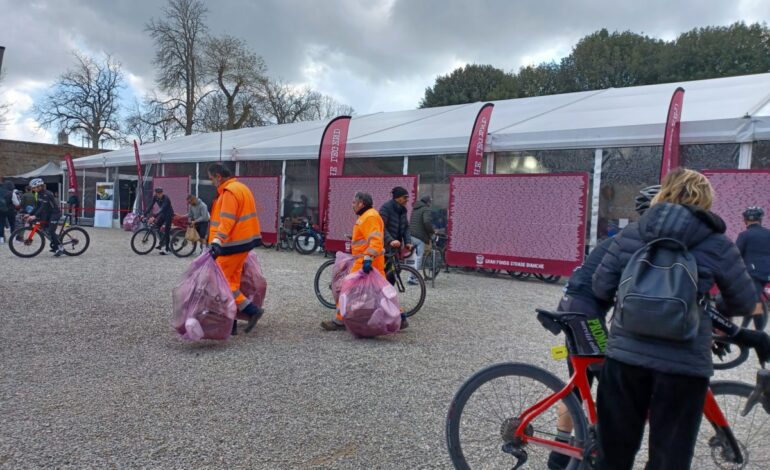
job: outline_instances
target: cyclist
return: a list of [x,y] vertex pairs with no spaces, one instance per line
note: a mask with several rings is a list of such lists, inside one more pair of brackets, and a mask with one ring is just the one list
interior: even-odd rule
[[41,178],[35,178],[30,181],[30,187],[36,196],[37,204],[33,214],[28,217],[28,221],[40,220],[51,240],[51,250],[56,257],[62,256],[63,252],[56,230],[59,218],[61,217],[61,212],[58,201],[52,192],[45,189],[45,184]]
[[206,204],[196,196],[193,194],[188,194],[187,201],[189,205],[188,217],[189,223],[193,225],[200,236],[201,250],[206,243],[208,235],[209,220],[210,218],[208,209]]
[[[432,221],[432,213],[431,211],[432,199],[430,195],[424,195],[415,205],[410,220],[410,236],[415,248],[413,253],[407,262],[414,265],[413,267],[418,271],[420,270],[426,246],[430,244],[431,238],[435,231]],[[408,283],[414,285],[418,284],[417,280],[410,276]]]
[[760,325],[762,312],[761,295],[765,285],[770,281],[770,230],[762,226],[762,219],[765,211],[760,207],[753,206],[747,208],[742,215],[747,229],[738,235],[736,244],[754,282],[757,293],[757,302],[754,312],[754,325]]
[[162,239],[157,249],[160,250],[160,255],[166,255],[169,248],[169,243],[172,221],[174,213],[171,202],[169,197],[163,194],[163,188],[157,187],[154,191],[155,194],[150,205],[145,211],[144,216],[147,217],[150,215],[155,204],[159,207],[158,213],[156,215],[154,225],[159,232],[162,226]]
[[[248,323],[244,330],[247,333],[251,331],[263,314],[263,310],[249,301],[240,290],[241,278],[243,267],[250,251],[262,244],[260,226],[253,194],[247,186],[235,179],[229,169],[222,164],[216,163],[209,166],[207,171],[209,178],[216,187],[218,195],[213,204],[210,216],[209,251],[216,260],[230,286],[239,314],[247,319]],[[232,334],[237,334],[237,323],[233,321]]]
[[[362,192],[357,192],[354,197],[352,207],[358,218],[353,228],[351,243],[351,254],[357,257],[351,269],[351,273],[360,270],[367,274],[375,269],[385,278],[384,240],[383,233],[384,222],[379,213],[373,207],[373,200],[370,194]],[[345,330],[343,319],[338,308],[334,319],[321,322],[321,327],[326,331]]]
[[79,221],[79,212],[80,202],[76,194],[76,190],[73,188],[68,189],[69,196],[67,201],[68,207],[68,212],[72,213],[74,219],[74,223],[77,225]]
[[[384,224],[384,239],[386,247],[395,250],[400,250],[402,246],[408,251],[412,249],[412,243],[409,231],[409,221],[407,217],[407,210],[406,205],[409,199],[409,193],[405,188],[398,186],[391,189],[392,199],[384,203],[380,208],[379,212]],[[405,329],[409,326],[406,316],[402,313],[401,322],[401,329]],[[395,284],[395,279],[392,274],[386,277],[391,284]],[[386,268],[386,272],[392,272],[391,269]]]
[[[690,467],[708,385],[713,369],[711,354],[712,326],[706,313],[702,311],[694,338],[680,341],[636,334],[630,330],[630,324],[613,321],[597,393],[597,406],[599,426],[599,468],[616,470],[631,469],[642,438],[645,424],[649,418],[649,460],[646,468],[665,469],[684,469]],[[705,298],[715,281],[732,316],[752,313],[755,301],[753,286],[736,246],[724,234],[726,227],[722,219],[710,211],[713,201],[713,191],[707,178],[695,171],[677,168],[667,175],[649,210],[636,222],[628,225],[612,240],[609,249],[594,274],[592,286],[595,296],[605,302],[612,302],[619,287],[621,274],[633,255],[654,240],[667,237],[686,245],[698,268],[697,291],[699,299]]]

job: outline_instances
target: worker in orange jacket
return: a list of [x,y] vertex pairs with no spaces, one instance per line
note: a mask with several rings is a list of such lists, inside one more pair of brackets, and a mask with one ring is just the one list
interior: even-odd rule
[[[249,188],[235,179],[229,169],[218,163],[208,166],[208,177],[217,188],[218,195],[213,204],[210,216],[209,241],[209,251],[216,260],[229,284],[238,309],[238,317],[249,320],[244,332],[251,331],[263,314],[263,310],[249,301],[240,291],[241,278],[243,267],[249,253],[252,249],[261,245],[261,233],[254,197]],[[237,334],[237,325],[234,321],[232,334]]]
[[[361,270],[368,273],[375,269],[385,278],[384,233],[384,223],[377,210],[373,209],[373,203],[372,196],[367,193],[359,192],[354,196],[353,209],[358,218],[353,228],[351,243],[351,252],[356,258],[350,272]],[[326,331],[345,330],[342,316],[337,308],[336,318],[321,322],[321,327]]]

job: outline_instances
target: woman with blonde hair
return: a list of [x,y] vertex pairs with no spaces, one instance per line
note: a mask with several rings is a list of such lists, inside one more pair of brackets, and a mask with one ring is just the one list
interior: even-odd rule
[[[714,198],[713,190],[707,178],[696,171],[678,168],[667,175],[649,210],[636,222],[628,225],[616,236],[593,276],[593,292],[600,300],[615,301],[615,310],[597,395],[600,451],[599,468],[617,470],[631,469],[643,435],[645,423],[650,420],[648,469],[686,469],[690,467],[709,379],[713,372],[711,353],[712,328],[710,319],[696,300],[704,299],[714,282],[719,287],[730,315],[750,315],[754,304],[753,286],[737,248],[724,234],[726,227],[721,218],[710,211]],[[687,284],[694,301],[677,311],[677,302],[661,296],[628,295],[630,285],[654,290],[661,284],[677,287],[681,283]],[[697,265],[697,273],[680,270],[682,278],[671,283],[671,272],[687,264],[678,260],[689,260],[689,266]],[[668,271],[656,265],[658,259],[673,261]],[[645,275],[654,277],[645,286],[639,279]],[[687,334],[677,335],[683,324],[688,325]],[[659,284],[654,276],[662,276]],[[680,311],[680,316],[668,314]]]

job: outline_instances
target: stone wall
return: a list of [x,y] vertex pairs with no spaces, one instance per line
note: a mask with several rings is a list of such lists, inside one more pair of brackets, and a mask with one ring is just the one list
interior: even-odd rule
[[97,150],[69,145],[59,145],[29,142],[6,140],[0,139],[0,181],[4,177],[22,174],[40,167],[51,161],[56,163],[61,161],[66,153],[70,153],[74,158],[106,152],[101,149]]

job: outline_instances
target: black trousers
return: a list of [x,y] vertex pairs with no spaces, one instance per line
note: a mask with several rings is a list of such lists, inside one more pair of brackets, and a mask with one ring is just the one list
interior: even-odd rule
[[164,247],[166,251],[169,251],[170,234],[172,223],[172,217],[167,217],[156,221],[155,223],[158,230],[161,234],[162,238],[160,244]]
[[642,440],[645,423],[649,418],[649,456],[646,468],[657,470],[689,470],[703,412],[704,402],[709,382],[707,378],[668,374],[625,364],[608,358],[604,364],[599,382],[597,395],[598,427],[600,450],[599,469],[620,470],[631,469]]

